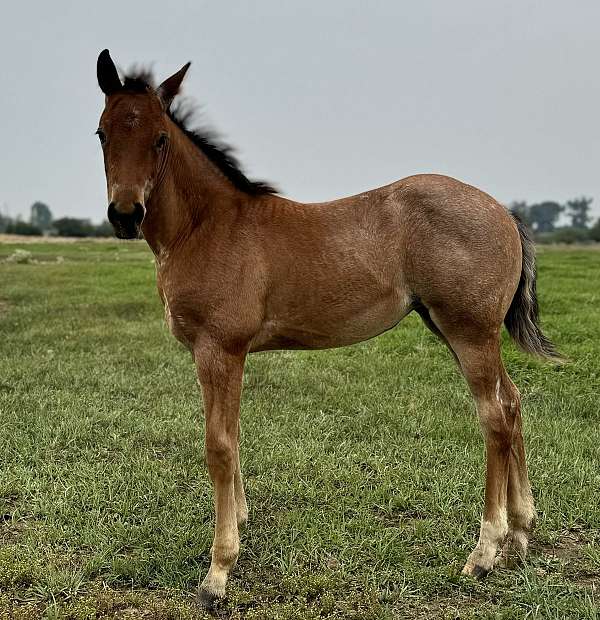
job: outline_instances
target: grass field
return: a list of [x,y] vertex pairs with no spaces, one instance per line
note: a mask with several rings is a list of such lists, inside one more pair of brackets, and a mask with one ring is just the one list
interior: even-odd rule
[[[539,255],[539,284],[544,328],[571,362],[561,367],[546,366],[517,352],[507,340],[504,349],[507,367],[522,393],[530,471],[539,517],[529,560],[520,569],[495,571],[482,583],[460,576],[460,569],[477,538],[483,493],[484,448],[470,396],[447,351],[412,315],[391,332],[359,346],[323,352],[277,352],[249,357],[242,408],[242,464],[250,507],[250,523],[242,533],[241,555],[218,616],[232,619],[550,618],[597,619],[600,615],[600,251],[581,249],[544,249]],[[169,335],[155,288],[153,259],[143,243],[29,244],[19,262],[7,260],[20,245],[0,245],[0,618],[148,618],[157,620],[204,617],[193,605],[197,578],[208,569],[212,530],[212,492],[203,459],[203,419],[191,356]]]

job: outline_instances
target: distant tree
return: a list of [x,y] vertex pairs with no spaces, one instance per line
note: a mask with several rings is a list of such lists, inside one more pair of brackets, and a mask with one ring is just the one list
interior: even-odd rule
[[554,231],[556,223],[564,207],[557,203],[552,201],[547,201],[529,206],[529,216],[532,228],[539,233],[545,233]]
[[112,237],[114,234],[114,230],[112,226],[107,219],[103,221],[103,222],[94,228],[93,236],[98,237]]
[[6,229],[10,222],[10,219],[6,216],[4,216],[1,212],[0,214],[0,233],[2,233],[6,231]]
[[595,223],[589,230],[589,238],[594,241],[599,242],[600,242],[600,217]]
[[15,221],[10,221],[6,227],[5,232],[9,234],[23,235],[34,236],[38,236],[42,235],[42,231],[37,227],[27,222],[25,222],[19,219],[13,220]]
[[592,218],[589,214],[590,210],[590,206],[593,200],[593,198],[581,197],[568,201],[566,206],[567,214],[571,219],[571,224],[573,228],[581,229],[585,229]]
[[525,201],[513,201],[508,207],[510,211],[516,215],[525,223],[531,227],[530,214],[530,208]]
[[585,243],[590,240],[588,228],[578,228],[567,226],[556,228],[554,232],[544,236],[548,237],[547,241],[551,243],[563,243],[568,244],[581,243]]
[[50,229],[52,225],[52,213],[49,207],[45,203],[37,201],[31,207],[30,223],[43,231],[46,231]]
[[75,218],[66,217],[54,220],[53,227],[58,236],[73,237],[87,237],[93,235],[94,231],[94,227],[90,220]]

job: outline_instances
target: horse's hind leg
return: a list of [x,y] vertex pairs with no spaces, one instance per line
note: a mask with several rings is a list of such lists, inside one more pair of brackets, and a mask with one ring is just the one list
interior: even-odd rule
[[492,569],[495,563],[497,549],[508,533],[508,496],[509,474],[516,409],[510,393],[506,390],[509,381],[501,360],[498,333],[476,343],[470,342],[452,342],[453,346],[476,403],[479,418],[485,441],[487,458],[484,508],[478,544],[468,558],[462,573],[482,578]]
[[[459,324],[439,312],[429,309],[426,317],[433,326],[433,332],[439,332],[454,354],[466,379],[476,403],[478,415],[485,440],[487,461],[484,509],[478,542],[463,568],[463,573],[479,577],[485,576],[494,566],[498,548],[508,533],[508,499],[509,472],[517,408],[512,401],[518,402],[518,393],[504,370],[500,354],[499,329],[485,328],[478,324],[469,325]],[[513,396],[511,388],[516,392],[517,397]]]
[[447,344],[461,368],[476,402],[478,414],[486,444],[487,464],[485,502],[479,540],[475,549],[470,555],[462,572],[476,576],[484,576],[494,566],[497,549],[508,533],[503,551],[503,558],[507,563],[516,556],[524,557],[527,549],[527,536],[535,517],[534,503],[528,478],[521,427],[520,398],[519,392],[504,369],[501,358],[498,330],[491,330],[488,337],[472,337],[483,330],[476,326],[459,326],[448,320],[444,321],[442,313],[423,308],[416,308],[427,326]]
[[514,417],[509,407],[502,402],[502,384],[505,373],[500,356],[498,333],[477,342],[451,341],[476,403],[479,418],[485,441],[487,460],[484,509],[482,518],[478,543],[470,555],[463,569],[463,573],[477,577],[483,577],[492,569],[495,563],[497,549],[508,533],[507,502],[508,481]]
[[515,409],[513,434],[509,466],[509,472],[507,501],[509,528],[509,533],[502,552],[502,560],[505,565],[511,565],[515,560],[524,559],[527,552],[528,540],[528,535],[535,520],[535,507],[527,470],[525,451],[522,434],[522,421],[520,409],[520,397],[517,389],[507,376],[507,386],[511,404]]
[[[503,467],[508,451],[508,472],[506,482],[506,512],[508,531],[500,560],[505,565],[509,565],[518,559],[524,559],[527,552],[528,536],[535,519],[534,502],[528,477],[522,431],[522,421],[520,407],[520,394],[504,369],[498,352],[499,372],[495,387],[495,397],[496,401],[494,409],[484,402],[483,409],[489,411],[486,421],[482,419],[480,400],[476,397],[482,427],[486,441],[486,450],[488,457],[488,475],[486,481],[486,509],[488,505],[488,490],[490,471],[490,443],[497,447],[491,451],[501,455]],[[477,576],[486,574],[470,566],[477,563],[482,541],[481,536],[477,547],[465,565],[463,572]],[[482,522],[482,533],[485,528],[486,510]],[[499,480],[497,492],[503,493]],[[484,570],[490,570],[487,565]]]

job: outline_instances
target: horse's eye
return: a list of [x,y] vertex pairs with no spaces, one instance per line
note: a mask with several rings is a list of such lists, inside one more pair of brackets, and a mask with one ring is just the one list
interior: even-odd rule
[[158,138],[156,142],[156,148],[159,150],[163,149],[167,142],[168,138],[166,134],[161,134]]
[[96,131],[96,135],[98,135],[99,139],[101,144],[104,145],[106,141],[106,135],[103,130],[99,129]]

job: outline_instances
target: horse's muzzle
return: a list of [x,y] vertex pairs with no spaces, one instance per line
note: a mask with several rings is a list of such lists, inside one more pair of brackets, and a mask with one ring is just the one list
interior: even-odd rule
[[108,218],[113,227],[117,237],[123,239],[129,239],[138,238],[140,234],[141,225],[145,215],[145,208],[142,204],[138,202],[128,205],[122,205],[118,203],[111,202],[108,207]]

